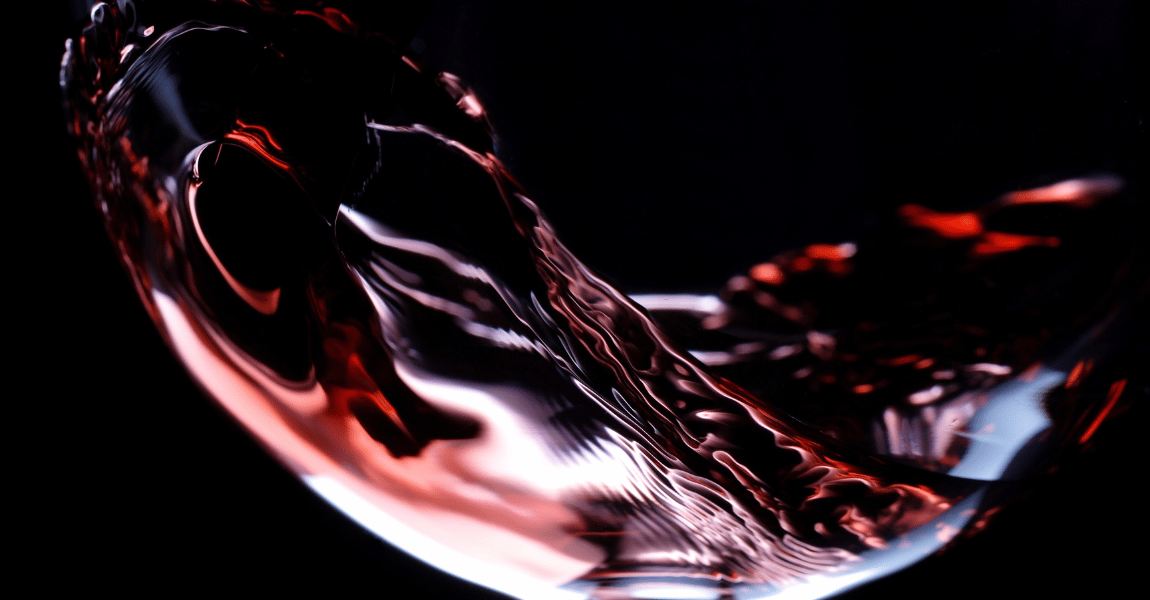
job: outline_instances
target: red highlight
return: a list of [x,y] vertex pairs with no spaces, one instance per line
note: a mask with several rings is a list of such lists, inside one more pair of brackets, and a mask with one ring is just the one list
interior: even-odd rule
[[850,254],[839,246],[827,244],[813,244],[806,248],[805,253],[809,258],[820,260],[840,261],[849,258]]
[[986,256],[1016,251],[1028,247],[1056,247],[1060,245],[1060,239],[1056,237],[1036,236],[1004,233],[998,232],[985,232],[979,242],[975,244],[971,251],[974,256]]
[[1113,382],[1108,392],[1106,403],[1079,440],[1080,444],[1084,443],[1095,433],[1097,429],[1110,412],[1123,392],[1127,382],[1126,378]]
[[1114,176],[1101,176],[1089,178],[1074,179],[1039,188],[1014,192],[1005,195],[1002,199],[1005,204],[1061,203],[1081,208],[1092,206],[1101,199],[1112,195],[1120,191],[1124,185],[1122,179]]
[[237,120],[238,130],[225,134],[224,138],[238,143],[247,149],[255,153],[268,162],[286,171],[291,171],[292,165],[284,159],[277,155],[283,151],[282,146],[275,141],[268,129],[262,126],[247,124]]
[[1065,384],[1065,388],[1069,389],[1077,386],[1088,369],[1086,365],[1085,361],[1078,361],[1069,374]]
[[909,226],[929,229],[939,235],[951,239],[959,239],[977,236],[984,231],[984,227],[979,216],[975,213],[940,213],[919,205],[908,204],[900,207],[899,214]]
[[756,265],[750,270],[750,276],[757,281],[771,285],[781,285],[785,280],[785,274],[779,266],[769,262]]
[[322,13],[314,11],[304,10],[298,10],[294,11],[295,15],[315,17],[323,21],[335,31],[353,36],[357,36],[360,30],[359,25],[354,22],[345,14],[337,9],[330,7],[322,7]]
[[886,364],[890,366],[901,366],[917,362],[923,358],[920,355],[914,354],[897,357],[886,361]]
[[236,119],[236,123],[240,130],[254,135],[276,150],[283,150],[282,146],[275,141],[270,131],[264,126],[250,124],[246,123],[239,119]]

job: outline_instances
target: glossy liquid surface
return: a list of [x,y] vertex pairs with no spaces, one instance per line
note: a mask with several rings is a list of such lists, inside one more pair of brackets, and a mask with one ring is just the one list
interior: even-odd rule
[[[945,543],[987,509],[988,482],[1039,472],[1060,446],[1085,442],[1125,393],[1128,337],[1144,322],[1145,248],[1136,241],[1143,217],[1140,201],[1121,194],[1124,177],[1094,174],[1004,196],[975,210],[945,211],[904,203],[866,240],[812,244],[753,265],[716,292],[625,295],[581,263],[491,149],[483,105],[456,77],[427,75],[393,57],[392,107],[360,89],[362,104],[329,90],[335,81],[281,47],[306,55],[348,33],[309,30],[314,14],[285,21],[240,12],[224,26],[186,23],[164,31],[124,28],[119,66],[97,65],[108,86],[72,72],[73,107],[96,188],[145,298],[173,347],[201,384],[321,493],[393,542],[457,574],[524,596],[564,593],[602,597],[758,597],[786,589],[815,597],[902,566]],[[309,47],[299,33],[334,36]]]

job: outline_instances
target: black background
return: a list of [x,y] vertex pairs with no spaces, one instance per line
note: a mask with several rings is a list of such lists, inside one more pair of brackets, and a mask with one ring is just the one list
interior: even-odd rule
[[[704,289],[756,261],[804,242],[850,240],[887,208],[926,195],[939,208],[978,204],[1006,190],[1097,170],[1119,172],[1141,187],[1146,168],[1144,75],[1146,14],[1135,2],[1034,2],[999,3],[829,3],[732,3],[671,13],[581,4],[562,14],[527,5],[438,4],[421,39],[428,64],[460,72],[490,107],[509,165],[587,261],[636,289],[664,290],[671,283]],[[12,296],[23,309],[10,323],[10,345],[21,356],[11,380],[32,382],[30,391],[10,390],[9,436],[17,484],[7,488],[20,507],[11,514],[23,573],[44,590],[103,590],[141,594],[189,587],[251,592],[311,590],[332,597],[490,598],[492,594],[461,584],[391,549],[319,501],[197,391],[156,335],[110,247],[63,129],[55,82],[62,40],[73,31],[76,17],[61,6],[35,17],[51,31],[22,50],[33,57],[30,147],[16,167],[43,174],[29,196],[13,196],[12,237],[25,240],[14,253]],[[942,555],[849,593],[847,598],[923,595],[928,597],[1118,595],[1139,582],[1147,530],[1138,476],[1147,414],[1143,403],[1105,425],[1086,452],[1036,484],[1030,497],[1005,510],[989,530]]]

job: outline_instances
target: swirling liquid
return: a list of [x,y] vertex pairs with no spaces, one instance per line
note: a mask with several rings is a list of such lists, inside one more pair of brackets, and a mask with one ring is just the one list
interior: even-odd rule
[[426,72],[404,49],[411,20],[379,21],[376,13],[283,3],[219,2],[196,7],[199,21],[140,5],[96,6],[92,24],[64,56],[65,89],[81,154],[112,235],[146,305],[172,348],[203,387],[318,492],[383,538],[445,570],[519,597],[754,598],[783,593],[818,598],[905,566],[981,525],[1011,480],[1043,471],[1067,448],[1085,443],[1125,397],[1139,366],[1127,347],[1145,329],[1148,271],[1144,202],[1127,192],[1123,175],[1096,173],[1006,193],[980,207],[948,211],[913,202],[897,206],[863,239],[812,243],[754,264],[709,295],[692,289],[629,295],[582,261],[507,168],[492,138],[493,122],[476,93],[453,74]]

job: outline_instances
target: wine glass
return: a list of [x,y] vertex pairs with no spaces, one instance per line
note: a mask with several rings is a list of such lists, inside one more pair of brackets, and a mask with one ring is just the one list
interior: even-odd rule
[[[877,68],[872,62],[903,55],[888,37],[861,58],[848,57],[851,29],[817,11],[761,8],[760,14],[679,22],[617,12],[606,18],[572,18],[566,27],[510,35],[520,24],[547,22],[528,7],[477,8],[473,5],[434,11],[410,45],[428,72],[449,71],[460,74],[456,99],[481,98],[496,135],[494,153],[554,221],[575,253],[636,296],[666,294],[668,281],[690,290],[721,287],[727,277],[752,267],[746,255],[754,251],[758,262],[791,248],[829,242],[841,251],[860,230],[875,229],[876,213],[890,212],[927,191],[945,196],[931,207],[961,206],[1026,187],[1008,179],[1036,175],[1034,163],[1065,161],[1065,130],[1033,137],[1031,128],[1052,118],[1048,114],[1017,124],[1016,104],[1040,94],[1009,77],[1019,74],[991,57],[967,58],[972,50],[1004,52],[1010,60],[1018,54],[976,37],[957,57],[948,55],[955,39],[938,40],[940,56]],[[1098,164],[1058,166],[1089,187],[1137,186],[1136,170],[1123,162],[1144,160],[1144,154],[1118,143],[1093,158],[1122,173],[1098,173]],[[895,95],[853,91],[850,77],[879,74],[886,86],[920,66],[939,68],[903,105],[885,106]],[[698,196],[747,198],[749,188],[803,198],[802,203],[710,200],[700,211]],[[589,21],[617,26],[594,53],[576,43],[574,32],[586,31]],[[971,113],[955,120],[953,104],[938,101],[974,80]],[[961,143],[983,150],[1005,139],[1002,152],[1027,163],[1024,168],[998,168],[1003,156],[967,155]],[[760,44],[803,49],[793,65],[778,66],[761,62],[780,58]],[[648,53],[622,54],[620,38],[643,40]],[[897,146],[911,141],[928,148],[932,139],[943,140],[935,151],[904,152]],[[1055,117],[1083,106],[1083,100],[1045,106]],[[766,115],[748,113],[747,98],[767,100]],[[1041,149],[1055,137],[1062,141],[1050,150],[1018,159],[1012,153]],[[651,131],[676,131],[668,137],[680,143],[652,143]],[[988,65],[1003,69],[981,77],[960,71]],[[463,29],[459,21],[480,32],[443,40],[444,33]],[[734,41],[707,28],[731,26],[740,34]],[[551,153],[533,152],[534,136],[545,136]],[[1094,131],[1096,120],[1069,126],[1071,134]],[[853,73],[844,80],[813,76],[837,69]],[[860,123],[852,113],[866,108],[881,115]],[[985,95],[990,84],[1009,84],[1002,97]],[[792,83],[781,97],[763,90],[779,83]],[[683,226],[676,213],[703,224],[697,231]],[[555,55],[555,47],[580,49],[575,55]],[[390,135],[401,125],[373,122]],[[960,180],[958,173],[978,172],[977,181]],[[956,69],[970,79],[949,83]],[[906,117],[908,104],[926,111]],[[929,34],[911,37],[921,49]],[[765,29],[774,34],[767,43],[757,35]],[[778,130],[782,140],[756,134]],[[877,128],[890,138],[867,138]],[[1000,43],[997,30],[981,33]],[[906,116],[904,129],[889,127]],[[714,99],[740,98],[730,106]],[[732,47],[710,48],[718,39]],[[797,151],[810,152],[813,158],[792,156]],[[611,102],[594,88],[601,83]],[[713,231],[733,231],[716,240]],[[822,435],[836,433],[824,422]],[[962,130],[973,122],[984,130]],[[952,188],[939,192],[939,180]],[[997,121],[985,119],[1002,109]],[[1008,128],[1005,136],[992,125]],[[887,15],[872,15],[881,24]]]

